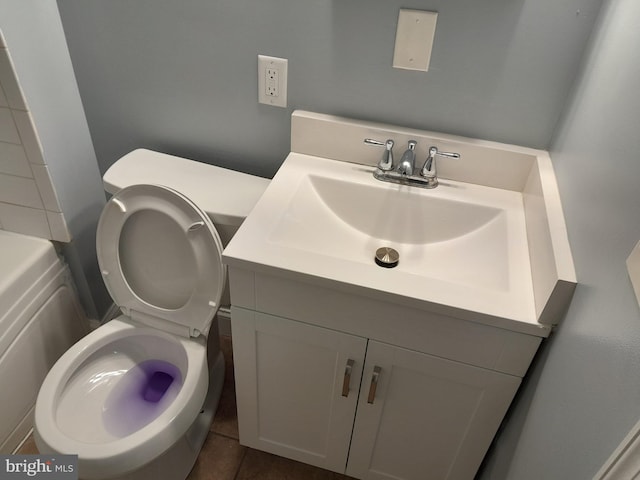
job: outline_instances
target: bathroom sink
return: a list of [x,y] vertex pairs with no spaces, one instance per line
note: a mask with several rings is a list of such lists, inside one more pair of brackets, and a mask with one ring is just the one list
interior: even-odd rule
[[[310,112],[295,111],[291,123],[291,150],[267,189],[223,253],[223,261],[229,266],[232,304],[263,312],[275,312],[289,318],[307,318],[320,311],[327,313],[326,327],[340,329],[331,319],[353,317],[354,312],[368,308],[366,326],[378,315],[394,321],[380,323],[388,333],[401,327],[395,310],[380,310],[384,304],[422,318],[460,319],[535,336],[546,336],[561,319],[577,283],[553,166],[547,151]],[[362,140],[366,139],[394,139],[396,163],[404,147],[415,141],[416,162],[424,162],[432,148],[459,153],[459,158],[441,158],[437,163],[438,187],[427,188],[376,180],[373,175],[381,155]],[[393,249],[387,259],[378,254]]]
[[[476,311],[524,317],[532,308],[531,282],[522,196],[517,192],[443,179],[439,187],[431,190],[377,181],[373,176],[374,167],[290,153],[260,201],[225,252],[227,262],[237,248],[243,248],[244,261],[254,257],[253,266],[274,267],[294,274],[358,286],[381,295],[399,295],[405,298],[449,304]],[[375,253],[381,247],[391,247],[400,254],[396,268],[384,268],[375,263]]]
[[[337,232],[354,230],[366,238],[392,245],[402,244],[425,245],[452,240],[472,233],[492,222],[502,213],[503,209],[473,203],[459,194],[460,199],[447,198],[440,194],[443,190],[456,187],[447,186],[434,194],[410,187],[401,187],[372,182],[362,183],[312,174],[304,177],[284,212],[282,221],[278,224],[276,236],[288,242],[295,242],[296,234],[311,234],[299,243],[306,248],[324,248],[328,245],[338,250],[341,244],[336,237]],[[293,233],[305,217],[314,219],[309,228]]]

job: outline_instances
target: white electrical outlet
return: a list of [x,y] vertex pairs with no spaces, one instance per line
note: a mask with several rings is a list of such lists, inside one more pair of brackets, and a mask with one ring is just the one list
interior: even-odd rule
[[258,99],[259,103],[275,106],[283,107],[287,107],[287,76],[288,60],[286,59],[262,55],[258,55]]
[[278,97],[280,93],[279,82],[279,73],[277,68],[271,67],[267,67],[265,75],[265,79],[266,83],[265,88],[266,88],[265,92],[268,97]]

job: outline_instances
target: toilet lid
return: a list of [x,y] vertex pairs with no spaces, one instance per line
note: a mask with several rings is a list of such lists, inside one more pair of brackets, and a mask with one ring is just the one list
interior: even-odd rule
[[226,277],[226,268],[221,262],[222,243],[210,218],[184,195],[168,187],[157,185],[133,185],[118,192],[108,201],[101,215],[97,230],[97,254],[100,267],[107,289],[124,314],[151,326],[186,336],[197,336],[207,330],[217,310]]

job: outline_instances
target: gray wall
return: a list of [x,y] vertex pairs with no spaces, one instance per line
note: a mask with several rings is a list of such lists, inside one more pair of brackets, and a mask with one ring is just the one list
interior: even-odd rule
[[73,241],[65,248],[65,255],[70,264],[87,314],[95,318],[107,308],[109,298],[98,271],[95,250],[95,231],[98,217],[105,200],[92,143],[74,75],[56,2],[36,0],[0,0],[0,25],[11,53],[13,61],[39,136],[45,158]]
[[[548,145],[574,77],[587,38],[602,0],[340,0],[57,0],[101,170],[135,147],[153,148],[265,176],[272,176],[289,150],[289,116],[294,108],[380,121],[543,148]],[[426,73],[398,70],[391,67],[399,7],[439,11],[439,15],[430,72]],[[289,58],[289,109],[281,109],[257,104],[257,54]]]
[[552,156],[558,178],[579,284],[569,312],[558,331],[546,345],[523,390],[487,462],[482,480],[587,480],[593,476],[640,417],[640,313],[625,266],[625,260],[640,237],[640,94],[640,59],[637,48],[640,44],[640,3],[636,0],[610,0],[605,4],[575,91],[552,147]]

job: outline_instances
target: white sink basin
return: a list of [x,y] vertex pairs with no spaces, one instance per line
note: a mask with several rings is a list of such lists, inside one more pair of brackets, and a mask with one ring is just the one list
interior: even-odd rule
[[[296,192],[284,213],[284,218],[280,226],[286,229],[286,224],[296,218],[300,220],[312,214],[315,219],[311,226],[317,230],[317,239],[327,236],[324,240],[336,245],[335,235],[323,235],[328,230],[355,229],[364,236],[391,244],[407,244],[424,245],[452,240],[476,231],[494,220],[503,211],[499,208],[469,203],[472,199],[456,200],[437,195],[444,190],[456,188],[448,185],[436,192],[427,192],[413,187],[399,186],[371,182],[366,184],[311,174],[302,179]],[[327,210],[319,211],[323,207]]]
[[[357,286],[420,300],[440,302],[472,310],[523,317],[533,309],[525,223],[521,195],[517,192],[445,180],[436,188],[431,190],[382,182],[373,178],[371,167],[298,154],[290,154],[260,201],[225,252],[225,257],[234,256],[233,250],[245,243],[244,250],[255,258],[253,263]],[[392,247],[400,253],[399,265],[391,270],[375,264],[375,251],[381,247]]]
[[511,273],[509,266],[516,259],[509,256],[509,222],[513,223],[511,230],[512,243],[519,241],[526,243],[518,197],[511,192],[444,181],[435,191],[385,183],[373,179],[370,169],[343,163],[328,161],[340,179],[311,173],[300,177],[297,187],[286,205],[281,205],[281,214],[267,238],[269,242],[319,255],[334,257],[346,262],[356,262],[378,268],[374,260],[376,250],[381,247],[392,247],[400,253],[399,271],[431,279],[436,279],[467,286],[477,285],[484,290],[508,291],[515,272]]

